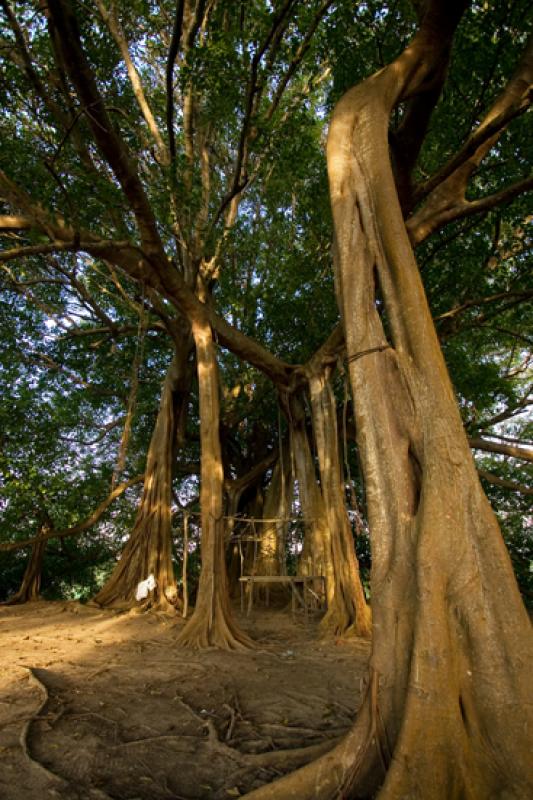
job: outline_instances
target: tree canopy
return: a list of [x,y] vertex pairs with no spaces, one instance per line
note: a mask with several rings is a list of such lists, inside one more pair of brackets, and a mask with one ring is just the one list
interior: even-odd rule
[[[198,281],[208,287],[212,312],[233,327],[218,332],[228,441],[227,468],[237,476],[260,428],[263,448],[273,448],[277,437],[276,391],[268,371],[260,373],[261,352],[247,362],[247,348],[260,344],[287,364],[305,363],[337,323],[330,254],[331,226],[323,146],[331,108],[345,90],[395,57],[416,29],[416,12],[408,3],[288,3],[273,7],[269,3],[93,4],[84,13],[5,2],[2,59],[2,333],[4,537],[25,539],[36,531],[45,508],[63,528],[89,514],[116,470],[125,418],[132,411],[122,469],[126,477],[141,473],[163,373],[171,351],[172,319],[182,312],[135,267],[135,251],[151,226],[175,271],[193,291]],[[519,539],[518,563],[528,536],[518,533],[529,489],[523,456],[531,441],[528,384],[530,311],[528,201],[520,191],[529,186],[530,140],[524,118],[527,99],[504,111],[500,134],[469,183],[469,201],[503,195],[480,210],[456,209],[418,249],[424,282],[469,435],[479,444],[488,436],[496,452],[478,449],[483,477],[512,539]],[[452,153],[459,151],[512,75],[528,34],[527,3],[474,4],[457,33],[446,87],[431,120],[414,176],[419,203]],[[185,462],[198,462],[192,421]],[[511,437],[514,453],[497,450]],[[401,107],[390,131],[401,128]],[[108,523],[120,533],[123,517]],[[248,338],[235,342],[234,330]]]

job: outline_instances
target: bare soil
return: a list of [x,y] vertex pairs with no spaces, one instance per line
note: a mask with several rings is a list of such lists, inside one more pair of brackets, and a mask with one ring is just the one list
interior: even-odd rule
[[284,609],[256,609],[250,619],[239,616],[240,625],[256,640],[257,650],[238,652],[184,650],[175,643],[184,622],[164,615],[109,612],[72,603],[40,602],[0,609],[0,800],[40,800],[50,798],[89,800],[112,798],[132,800],[219,800],[237,797],[309,761],[332,746],[350,727],[360,700],[369,649],[367,641],[357,639],[319,640],[318,617],[311,615],[308,622]]

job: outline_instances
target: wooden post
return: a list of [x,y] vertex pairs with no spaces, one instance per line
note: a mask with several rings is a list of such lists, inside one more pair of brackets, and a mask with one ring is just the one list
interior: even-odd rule
[[254,583],[253,579],[248,581],[247,582],[247,589],[249,593],[248,598],[248,605],[247,616],[249,616],[252,610],[253,606],[253,601]]
[[241,612],[244,612],[244,582],[242,581],[243,573],[243,569],[244,559],[242,545],[242,540],[243,539],[239,538],[239,542],[240,568],[240,594],[241,608]]
[[188,594],[187,573],[188,551],[188,512],[184,511],[183,536],[183,557],[182,572],[183,594],[183,610],[182,614],[183,618],[187,618],[188,608]]
[[295,613],[296,609],[296,602],[295,585],[293,580],[292,579],[290,583],[291,587],[291,609],[293,614]]

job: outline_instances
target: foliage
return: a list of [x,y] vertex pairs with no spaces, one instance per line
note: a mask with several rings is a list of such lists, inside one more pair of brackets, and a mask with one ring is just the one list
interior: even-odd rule
[[[168,266],[206,288],[210,304],[236,329],[292,365],[307,362],[338,322],[330,254],[331,226],[324,148],[327,121],[333,105],[345,90],[394,58],[413,34],[417,20],[410,2],[292,3],[288,14],[278,18],[283,4],[261,1],[212,3],[191,41],[178,52],[173,74],[175,154],[170,153],[166,73],[176,4],[119,1],[114,5],[119,32],[127,47],[167,154],[163,153],[139,105],[116,36],[95,5],[72,3],[88,65],[115,131],[139,177],[168,258]],[[41,224],[15,231],[0,230],[4,248],[42,248],[42,252],[1,262],[0,329],[1,541],[33,536],[48,516],[58,530],[85,519],[108,492],[117,465],[126,415],[132,409],[132,427],[120,479],[141,473],[158,406],[160,388],[173,348],[168,324],[182,316],[163,292],[156,299],[147,283],[127,274],[118,262],[80,250],[45,252],[53,238]],[[531,443],[527,420],[527,368],[530,363],[531,307],[527,305],[531,244],[527,200],[520,196],[486,214],[453,221],[418,248],[419,263],[469,435],[507,436]],[[37,204],[75,229],[115,243],[125,240],[140,247],[138,223],[115,170],[99,145],[91,110],[81,101],[45,10],[22,0],[2,3],[4,21],[0,43],[0,168]],[[425,180],[455,152],[507,82],[531,25],[525,0],[496,3],[474,2],[457,35],[449,76],[418,163],[415,178]],[[236,479],[278,446],[281,431],[277,390],[267,375],[227,348],[218,349],[223,410],[222,439],[227,476]],[[86,596],[99,584],[132,523],[139,492],[131,491],[90,535],[47,547],[44,593]],[[512,121],[475,176],[471,197],[485,196],[522,178],[532,155],[525,114]],[[488,490],[499,512],[524,593],[531,593],[531,575],[526,566],[531,534],[525,499],[493,486]],[[192,388],[185,441],[174,479],[175,495],[188,496],[199,457],[197,388]],[[519,461],[484,455],[482,467],[519,484],[525,483]],[[20,576],[25,557],[18,553],[0,558],[1,585],[12,591]],[[21,209],[0,192],[0,214],[17,214]],[[505,413],[526,412],[506,426]]]

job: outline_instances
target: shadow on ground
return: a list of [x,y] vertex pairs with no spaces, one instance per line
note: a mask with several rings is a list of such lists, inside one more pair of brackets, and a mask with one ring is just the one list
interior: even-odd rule
[[219,800],[237,797],[305,763],[331,747],[349,728],[359,702],[369,651],[369,643],[355,639],[318,641],[318,618],[311,617],[308,623],[284,610],[256,610],[251,619],[239,618],[240,623],[256,641],[259,649],[250,652],[188,651],[175,644],[183,621],[152,614],[121,614],[84,607],[74,603],[38,603],[0,608],[0,796],[5,800],[39,800],[52,797],[76,800],[112,798],[132,800]]

